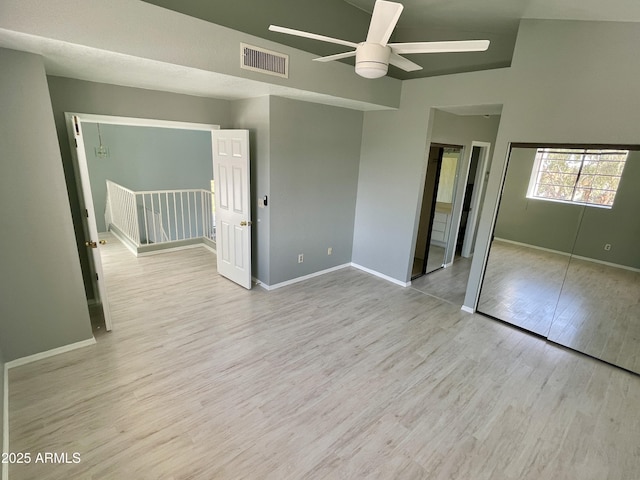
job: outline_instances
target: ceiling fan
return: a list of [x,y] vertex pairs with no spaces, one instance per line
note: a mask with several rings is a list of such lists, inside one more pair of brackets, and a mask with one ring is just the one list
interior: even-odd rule
[[299,36],[355,48],[356,50],[317,58],[313,61],[325,62],[356,56],[355,70],[358,75],[367,78],[378,78],[386,75],[389,63],[401,69],[409,72],[422,69],[421,66],[399,55],[402,54],[465,52],[484,51],[489,47],[489,40],[425,42],[399,43],[387,43],[396,25],[404,6],[399,3],[381,0],[376,0],[366,40],[358,44],[352,42],[275,25],[268,26],[270,31]]

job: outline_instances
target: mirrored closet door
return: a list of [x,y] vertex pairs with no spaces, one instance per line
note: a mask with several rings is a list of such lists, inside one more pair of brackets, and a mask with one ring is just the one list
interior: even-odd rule
[[632,147],[552,146],[512,146],[477,311],[535,333],[550,340],[640,374],[640,213],[640,152]]

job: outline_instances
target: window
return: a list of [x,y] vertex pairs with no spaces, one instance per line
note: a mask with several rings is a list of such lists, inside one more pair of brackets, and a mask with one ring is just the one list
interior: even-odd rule
[[619,183],[629,151],[624,150],[586,149],[563,148],[539,148],[537,151],[527,196],[531,198],[580,204],[601,206],[610,208],[613,204]]

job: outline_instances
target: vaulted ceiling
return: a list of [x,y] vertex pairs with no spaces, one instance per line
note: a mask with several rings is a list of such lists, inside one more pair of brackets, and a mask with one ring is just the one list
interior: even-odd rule
[[[391,40],[397,42],[487,39],[492,42],[487,52],[416,55],[406,55],[409,59],[422,66],[424,70],[408,73],[390,66],[389,76],[404,79],[505,67],[510,66],[520,19],[526,18],[577,20],[640,21],[640,0],[490,0],[400,0],[404,9]],[[322,56],[345,52],[348,48],[313,40],[270,32],[267,26],[274,24],[359,43],[366,37],[374,0],[143,0],[155,5]],[[353,58],[342,61],[353,64]]]

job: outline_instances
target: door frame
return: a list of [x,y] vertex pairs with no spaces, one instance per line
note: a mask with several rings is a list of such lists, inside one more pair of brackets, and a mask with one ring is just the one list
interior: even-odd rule
[[[461,223],[463,205],[465,194],[465,189],[468,179],[471,163],[471,157],[473,153],[473,147],[480,147],[485,150],[481,157],[480,162],[483,164],[478,166],[476,173],[476,180],[484,177],[488,165],[488,161],[491,143],[473,140],[469,148],[465,147],[461,157],[462,161],[459,167],[465,170],[458,170],[458,180],[456,190],[456,197],[454,200],[452,224],[449,237],[447,243],[447,250],[445,262],[447,267],[452,265],[454,260],[457,240]],[[472,201],[471,206],[474,218],[475,219],[468,219],[467,226],[470,220],[473,220],[475,226],[480,207],[479,203],[482,195],[475,195],[475,186],[472,195]],[[467,238],[468,228],[465,234],[465,243]],[[478,177],[481,173],[483,177]]]
[[472,250],[480,213],[482,195],[485,188],[485,179],[488,168],[491,143],[477,141],[473,141],[471,145],[471,153],[468,163],[465,186],[468,181],[468,177],[474,146],[481,149],[479,160],[474,181],[474,187],[472,193],[470,214],[467,220],[467,224],[463,241],[462,256],[468,258],[472,256]]
[[[204,131],[212,131],[220,129],[220,125],[145,118],[71,112],[65,112],[65,120],[70,146],[71,154],[80,206],[84,210],[93,212],[94,216],[81,215],[85,241],[91,240],[87,237],[91,230],[98,231],[93,210],[93,195],[91,189],[87,160],[85,154],[78,155],[78,151],[85,152],[84,136],[74,136],[74,117],[78,119],[80,126],[84,122],[130,126],[152,127]],[[99,288],[96,281],[96,273],[101,274],[102,268],[100,256],[98,251],[98,255],[88,255],[92,286],[94,293],[99,295],[105,317],[105,327],[109,332],[112,328],[109,303],[105,288]],[[85,204],[85,193],[87,198],[91,200],[91,209],[89,210]],[[213,160],[213,132],[212,135],[212,150],[211,154]],[[94,303],[88,300],[89,305]],[[78,144],[76,148],[76,137]]]
[[428,170],[430,153],[432,148],[437,148],[441,150],[437,166],[436,179],[429,221],[424,262],[421,274],[413,276],[412,271],[418,245],[418,235],[422,208],[424,197],[424,183],[427,177],[426,170],[423,184],[422,185],[422,195],[419,201],[415,230],[415,235],[413,253],[410,258],[409,271],[409,278],[413,280],[426,274],[428,255],[431,240],[433,223],[436,205],[436,200],[440,178],[440,172],[442,164],[442,157],[444,153],[444,149],[458,149],[460,153],[458,164],[456,168],[456,181],[454,184],[455,191],[452,205],[452,215],[449,228],[449,235],[445,240],[445,253],[443,259],[443,267],[449,266],[447,262],[448,257],[450,237],[454,220],[453,214],[455,210],[458,194],[458,182],[461,165],[464,159],[466,148],[464,145],[436,142],[432,142],[427,145],[426,152],[426,167]]

